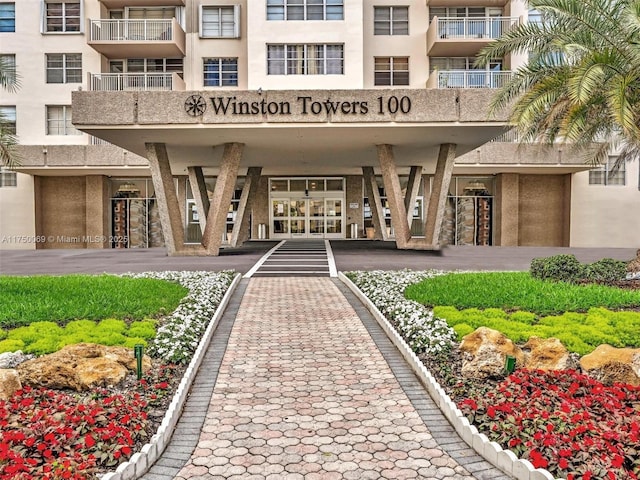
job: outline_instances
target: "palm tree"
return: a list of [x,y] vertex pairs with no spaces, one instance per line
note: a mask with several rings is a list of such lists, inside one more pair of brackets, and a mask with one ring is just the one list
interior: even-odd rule
[[582,151],[587,161],[594,164],[602,163],[613,145],[620,149],[620,161],[637,156],[640,151],[640,0],[529,0],[529,6],[541,14],[542,21],[521,24],[508,31],[481,51],[477,63],[485,66],[491,59],[501,58],[510,53],[529,53],[529,62],[515,72],[513,78],[499,90],[492,103],[493,111],[507,107],[511,108],[510,118],[524,142],[536,141],[546,143],[565,142]]
[[[12,169],[19,165],[19,155],[16,150],[17,140],[14,122],[8,122],[6,118],[0,113],[0,167],[5,167]],[[0,86],[3,90],[14,92],[18,89],[20,84],[14,63],[7,61],[6,57],[0,56]]]

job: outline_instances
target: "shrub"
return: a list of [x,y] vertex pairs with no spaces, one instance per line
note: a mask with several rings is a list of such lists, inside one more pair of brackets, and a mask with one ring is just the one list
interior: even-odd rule
[[584,277],[587,280],[594,282],[609,282],[623,280],[626,278],[626,262],[609,258],[603,259],[585,266]]
[[144,321],[136,321],[131,323],[127,332],[127,336],[132,337],[140,337],[146,339],[151,339],[155,337],[156,333],[156,322],[152,320],[146,320]]
[[23,350],[25,346],[24,341],[17,339],[7,339],[0,341],[0,353],[11,352],[15,352],[19,350]]
[[532,260],[530,269],[530,273],[532,277],[544,280],[562,281],[570,283],[576,283],[584,278],[584,272],[585,268],[577,259],[574,254],[561,254],[544,258],[537,258]]
[[27,344],[35,342],[44,336],[51,336],[55,335],[60,336],[62,332],[62,328],[54,322],[42,321],[38,322],[35,322],[27,326],[14,329],[9,332],[7,338],[12,339],[17,339],[21,340]]
[[6,338],[8,333],[7,332],[7,331],[0,329],[0,340],[2,340]]
[[127,330],[127,326],[124,320],[112,318],[102,319],[97,325],[95,329],[101,332],[110,333],[116,333],[123,334]]

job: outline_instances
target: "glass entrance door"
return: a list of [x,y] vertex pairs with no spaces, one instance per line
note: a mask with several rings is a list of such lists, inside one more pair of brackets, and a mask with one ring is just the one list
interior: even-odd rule
[[275,178],[270,180],[271,230],[270,236],[275,239],[296,238],[344,238],[344,178],[324,178],[316,177],[314,178]]

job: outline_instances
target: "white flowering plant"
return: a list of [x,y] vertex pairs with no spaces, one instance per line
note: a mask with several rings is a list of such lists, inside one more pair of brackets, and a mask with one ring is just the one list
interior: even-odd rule
[[196,271],[176,271],[148,272],[123,275],[134,278],[152,278],[176,282],[188,289],[189,293],[183,298],[177,308],[169,315],[163,319],[155,337],[149,344],[148,353],[152,357],[160,359],[168,363],[188,363],[196,349],[201,338],[235,276],[235,271],[225,270],[218,272]]
[[456,333],[444,320],[434,316],[431,310],[423,305],[405,298],[404,291],[407,286],[443,273],[435,270],[423,271],[402,270],[398,271],[360,271],[346,272],[345,274],[381,312],[385,316],[416,354],[436,354],[450,350],[456,342]]

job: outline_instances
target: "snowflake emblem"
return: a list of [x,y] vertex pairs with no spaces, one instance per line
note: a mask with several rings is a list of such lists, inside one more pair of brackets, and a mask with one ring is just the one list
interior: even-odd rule
[[191,116],[199,116],[203,115],[206,110],[206,103],[204,99],[201,95],[190,95],[186,100],[184,105],[185,107],[185,111]]

